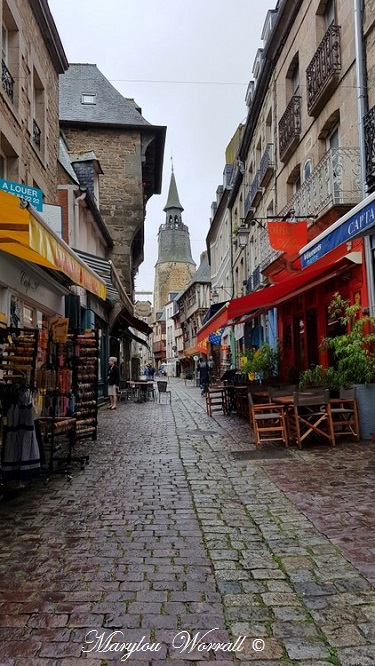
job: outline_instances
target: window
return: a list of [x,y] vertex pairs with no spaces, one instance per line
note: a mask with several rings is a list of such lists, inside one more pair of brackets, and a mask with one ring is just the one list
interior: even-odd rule
[[309,158],[305,163],[303,171],[304,178],[304,182],[305,181],[310,177],[312,170],[311,160]]
[[19,75],[20,63],[19,30],[15,19],[11,12],[10,7],[5,0],[2,4],[2,18],[1,35],[0,39],[1,43],[2,89],[5,93],[5,99],[13,104],[17,106],[19,97],[20,85],[21,80]]
[[82,93],[81,98],[81,104],[84,105],[96,105],[96,93]]
[[2,28],[2,61],[7,67],[8,65],[8,41],[9,43],[8,35],[8,31],[5,25],[3,25]]
[[327,29],[334,21],[334,4],[333,0],[328,0],[325,10],[324,14],[326,26]]
[[291,97],[299,94],[300,83],[299,64],[299,57],[297,52],[292,59],[286,75],[286,81],[287,101],[289,101]]
[[33,70],[33,117],[32,132],[33,144],[39,152],[42,150],[44,141],[45,115],[45,93],[41,78],[38,74],[35,68]]
[[0,178],[5,179],[6,179],[7,173],[6,162],[6,158],[2,155],[0,155]]
[[6,139],[4,135],[0,133],[0,178],[12,180],[18,182],[19,178],[18,165],[18,157],[10,143]]

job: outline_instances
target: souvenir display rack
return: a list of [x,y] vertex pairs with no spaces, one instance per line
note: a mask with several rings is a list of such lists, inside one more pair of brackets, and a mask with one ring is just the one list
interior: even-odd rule
[[73,335],[74,345],[75,351],[73,365],[73,375],[72,388],[75,400],[74,409],[74,415],[76,419],[76,439],[90,438],[95,441],[97,437],[97,422],[98,406],[97,402],[98,392],[98,354],[99,348],[98,331],[89,329],[81,333]]
[[34,330],[9,327],[1,331],[0,356],[0,382],[4,384],[11,384],[24,383],[31,388],[34,386],[36,362],[38,347],[38,331]]
[[[39,445],[42,470],[47,482],[51,474],[64,474],[71,480],[71,462],[78,462],[82,470],[89,461],[89,455],[80,455],[77,449],[77,441],[89,438],[96,441],[98,407],[97,403],[98,385],[98,368],[99,336],[96,330],[74,331],[67,331],[64,339],[55,336],[51,328],[49,335],[45,330],[8,327],[0,332],[0,406],[2,430],[0,434],[6,433],[6,410],[15,397],[20,386],[29,388],[32,394],[34,408],[35,428]],[[64,324],[64,319],[57,319],[55,323],[57,329]],[[0,486],[2,479],[0,466]]]
[[72,376],[72,344],[68,342],[55,342],[50,333],[47,345],[46,360],[37,374],[37,383],[39,391],[40,419],[40,428],[45,451],[50,453],[46,471],[46,481],[47,483],[51,474],[65,474],[70,481],[71,477],[71,462],[75,460],[85,466],[78,456],[73,455],[75,439],[75,420],[73,416],[73,397],[71,392]]
[[[39,431],[35,445],[31,447],[31,440],[35,441],[37,431],[36,427],[31,433],[31,424],[35,424],[31,413],[25,420],[25,410],[20,421],[15,422],[14,406],[22,402],[23,407],[21,409],[27,406],[23,403],[24,399],[32,410],[31,402],[35,381],[36,362],[38,350],[38,330],[15,327],[7,327],[0,331],[0,400],[1,422],[0,442],[1,448],[0,486],[9,474],[9,479],[13,481],[17,480],[21,483],[26,477],[29,479],[40,474],[40,459],[43,453],[41,449]],[[29,438],[25,449],[19,438]],[[17,457],[13,458],[12,450],[13,446],[17,446]],[[32,461],[28,456],[32,454]],[[19,460],[20,451],[23,451]]]

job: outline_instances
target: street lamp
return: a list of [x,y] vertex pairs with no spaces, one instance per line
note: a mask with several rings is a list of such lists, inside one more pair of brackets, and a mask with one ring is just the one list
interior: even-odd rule
[[240,227],[238,231],[237,238],[238,243],[240,248],[242,249],[246,248],[247,245],[250,232],[250,229],[246,227]]

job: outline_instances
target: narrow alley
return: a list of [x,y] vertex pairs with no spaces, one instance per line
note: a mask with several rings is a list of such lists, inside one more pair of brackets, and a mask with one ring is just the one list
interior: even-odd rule
[[333,450],[328,447],[284,450],[272,447],[256,453],[248,424],[234,415],[208,417],[200,390],[174,378],[171,382],[172,404],[120,402],[117,411],[101,410],[98,441],[86,443],[90,461],[84,472],[75,468],[71,483],[56,474],[46,486],[40,481],[15,496],[5,495],[0,505],[1,538],[0,543],[0,666],[100,666],[134,660],[157,666],[170,660],[176,666],[198,662],[266,666],[297,664],[301,666],[372,666],[375,662],[375,509],[374,494],[375,444],[340,444]]

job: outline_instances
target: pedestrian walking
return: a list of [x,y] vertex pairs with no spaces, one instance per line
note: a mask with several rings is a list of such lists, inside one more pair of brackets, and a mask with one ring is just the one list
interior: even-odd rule
[[215,378],[216,374],[215,363],[213,357],[214,356],[210,356],[208,362],[208,367],[210,383],[213,384],[215,383]]
[[108,359],[109,367],[107,378],[108,386],[108,395],[110,399],[110,406],[107,408],[110,409],[115,410],[117,406],[117,399],[120,382],[120,375],[119,368],[117,364],[117,358],[112,356]]
[[210,382],[209,373],[209,367],[207,362],[201,357],[198,364],[199,379],[201,391],[202,396],[208,391],[208,387]]

